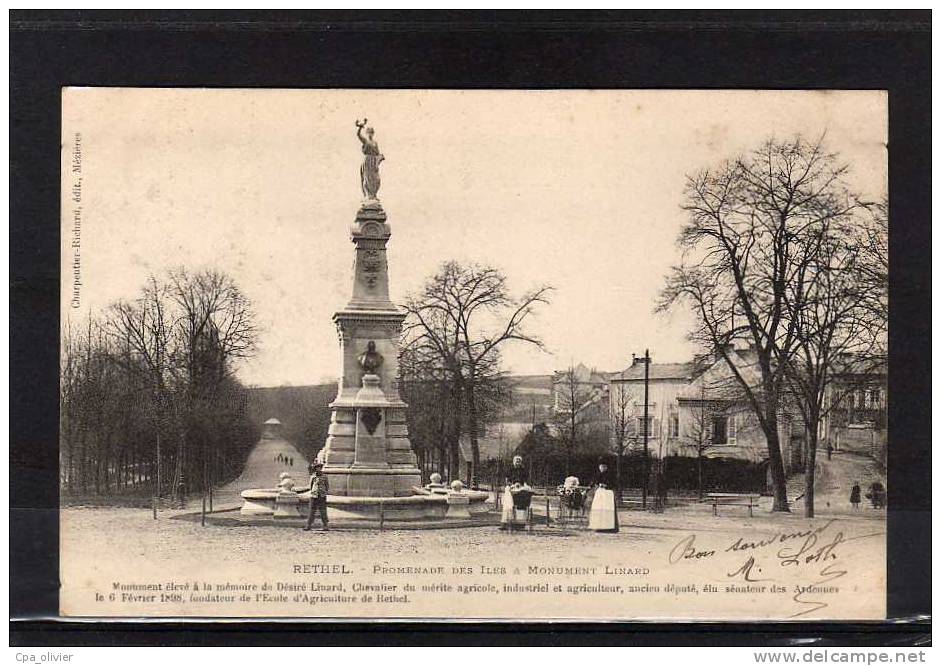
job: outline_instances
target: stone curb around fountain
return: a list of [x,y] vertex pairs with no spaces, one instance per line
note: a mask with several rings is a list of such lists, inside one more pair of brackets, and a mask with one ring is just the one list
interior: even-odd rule
[[[387,520],[383,521],[382,531],[401,530],[427,530],[498,526],[500,521],[500,514],[487,512],[476,514],[468,519],[435,519],[431,518],[419,521],[414,520],[408,521]],[[206,513],[206,524],[227,527],[252,526],[265,526],[296,529],[300,530],[306,523],[306,518],[287,518],[273,519],[267,517],[240,516],[239,508],[235,507]],[[379,521],[366,519],[338,520],[330,522],[330,531],[379,530]],[[189,522],[200,522],[202,513],[198,512],[180,513],[169,518]],[[314,531],[320,530],[315,527]]]

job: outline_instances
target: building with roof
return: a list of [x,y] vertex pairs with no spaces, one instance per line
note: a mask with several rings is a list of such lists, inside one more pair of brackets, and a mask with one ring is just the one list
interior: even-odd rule
[[655,363],[651,358],[647,381],[647,422],[644,422],[645,372],[645,360],[634,356],[628,368],[611,376],[608,403],[613,437],[618,438],[622,429],[626,439],[625,446],[627,451],[639,450],[646,430],[648,441],[648,450],[656,456],[668,454],[678,444],[681,430],[678,397],[693,379],[695,368],[694,363]]
[[282,422],[276,418],[270,418],[263,423],[262,432],[262,438],[267,439],[278,438],[282,437]]
[[590,401],[596,402],[603,393],[607,392],[610,377],[613,373],[599,371],[580,363],[565,370],[557,371],[553,374],[552,379],[553,413],[557,413],[572,409],[569,405],[573,400],[572,395],[577,396],[576,400],[579,404]]
[[831,445],[836,451],[849,451],[870,456],[877,459],[884,459],[887,440],[887,359],[863,360],[845,355],[838,362],[827,390],[824,403],[825,413],[820,426],[819,439],[823,446]]
[[[598,442],[604,448],[609,436],[609,386],[612,373],[599,371],[580,363],[564,370],[555,372],[552,378],[552,388],[553,400],[551,420],[547,423],[548,431],[554,436],[566,441],[574,438],[577,450],[569,452],[574,456],[596,449]],[[575,426],[571,425],[574,418]],[[577,434],[573,436],[573,429]]]
[[[718,353],[683,363],[650,363],[647,411],[648,451],[654,457],[678,456],[740,459],[759,464],[767,459],[767,442],[755,416],[728,364]],[[635,358],[627,369],[612,376],[609,403],[613,434],[617,438],[620,423],[624,423],[626,451],[640,450],[644,432],[644,358]],[[802,427],[792,414],[783,409],[779,415],[779,436],[786,467],[797,470],[801,468],[804,437]],[[727,346],[725,351],[741,376],[755,386],[760,380],[756,354],[751,350]]]

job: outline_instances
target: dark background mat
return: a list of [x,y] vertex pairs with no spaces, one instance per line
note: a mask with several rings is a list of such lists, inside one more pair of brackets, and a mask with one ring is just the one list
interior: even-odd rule
[[[10,413],[10,608],[12,645],[398,644],[787,644],[795,639],[820,638],[814,645],[913,645],[930,641],[930,166],[930,11],[754,12],[184,12],[10,11],[11,210],[10,215]],[[113,86],[455,88],[683,88],[888,89],[890,128],[890,322],[889,419],[893,443],[888,452],[888,484],[893,494],[888,516],[888,612],[896,621],[884,624],[620,625],[469,625],[191,624],[67,623],[52,621],[58,609],[58,433],[60,88],[64,86]]]

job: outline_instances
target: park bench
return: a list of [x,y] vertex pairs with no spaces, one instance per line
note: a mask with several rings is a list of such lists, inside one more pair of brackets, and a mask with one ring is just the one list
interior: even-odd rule
[[747,506],[750,518],[752,516],[754,507],[758,506],[759,494],[743,493],[708,493],[703,501],[712,503],[714,516],[718,516],[718,508],[720,504],[724,506]]

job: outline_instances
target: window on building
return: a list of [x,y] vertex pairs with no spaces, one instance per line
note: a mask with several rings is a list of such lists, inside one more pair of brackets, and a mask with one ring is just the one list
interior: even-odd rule
[[670,415],[669,422],[669,431],[668,436],[673,439],[679,438],[679,414],[674,413]]
[[726,416],[723,415],[719,416],[714,416],[712,420],[712,439],[713,445],[725,445],[727,442],[727,428],[728,420]]
[[640,438],[644,437],[645,429],[648,434],[648,439],[657,438],[658,426],[656,419],[652,416],[648,416],[646,420],[646,429],[645,426],[644,419],[641,415],[636,418],[636,428],[637,436]]
[[737,441],[737,415],[733,413],[727,417],[727,443],[730,445],[735,445]]

